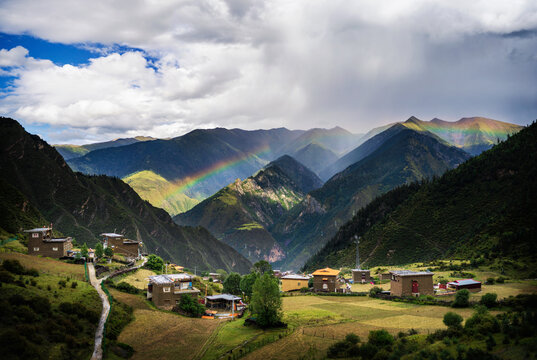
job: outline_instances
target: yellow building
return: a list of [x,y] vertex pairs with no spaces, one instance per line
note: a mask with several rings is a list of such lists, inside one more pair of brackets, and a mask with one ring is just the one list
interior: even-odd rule
[[306,287],[307,289],[308,285],[309,278],[304,276],[298,275],[286,275],[281,278],[282,286],[282,291],[285,292],[289,291],[298,290],[305,287]]

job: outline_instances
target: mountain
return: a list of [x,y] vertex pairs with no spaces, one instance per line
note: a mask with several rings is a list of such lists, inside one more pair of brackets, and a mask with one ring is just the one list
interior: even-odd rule
[[385,128],[386,129],[381,132],[373,136],[354,149],[326,167],[321,171],[320,176],[323,179],[327,180],[337,173],[343,170],[349,166],[361,160],[372,153],[393,136],[406,128],[404,125],[397,123]]
[[123,181],[135,190],[141,198],[147,201],[152,205],[166,210],[172,216],[188,211],[201,201],[193,199],[182,193],[177,191],[177,186],[151,171],[141,171],[123,178]]
[[84,145],[72,145],[68,144],[64,145],[53,145],[59,153],[63,156],[65,160],[69,160],[75,158],[83,156],[88,153],[95,150],[114,147],[118,147],[128,145],[139,142],[145,141],[156,140],[151,137],[139,136],[132,138],[122,138],[110,141],[105,142],[95,143]]
[[17,121],[6,118],[0,118],[0,126],[2,137],[0,163],[0,199],[9,198],[9,202],[0,202],[0,214],[9,214],[15,223],[10,223],[2,217],[3,234],[20,234],[26,226],[43,225],[43,220],[47,220],[45,224],[53,223],[55,229],[66,235],[72,236],[80,243],[86,242],[91,246],[95,245],[100,233],[107,231],[120,232],[133,239],[142,240],[148,251],[160,255],[184,266],[210,270],[221,268],[230,271],[247,272],[252,264],[233,249],[217,240],[204,228],[181,227],[175,224],[164,210],[155,208],[141,198],[129,186],[119,179],[106,176],[90,176],[74,172],[68,167],[63,158],[55,149],[35,135],[29,135]]
[[248,131],[237,129],[217,129],[195,130],[183,136],[167,140],[157,140],[137,143],[120,147],[95,150],[82,157],[69,160],[69,164],[72,169],[88,174],[104,174],[122,178],[141,171],[152,171],[176,185],[179,192],[191,198],[202,199],[213,194],[227,184],[231,183],[237,178],[246,178],[274,159],[275,154],[274,149],[290,142],[303,132],[281,129]]
[[332,151],[316,143],[311,143],[301,148],[291,155],[298,161],[313,171],[318,174],[325,168],[327,164],[332,164],[338,160],[338,155]]
[[316,144],[337,154],[342,154],[357,146],[361,143],[362,134],[354,134],[340,127],[335,127],[330,129],[314,128],[304,132],[291,142],[284,144],[278,151],[278,153],[291,155],[296,153],[301,149],[310,144]]
[[537,227],[537,123],[533,124],[487,151],[469,160],[435,180],[411,188],[394,190],[378,198],[367,207],[361,211],[336,234],[317,255],[310,259],[304,267],[309,270],[327,266],[337,267],[354,265],[355,244],[352,239],[360,235],[360,251],[366,266],[382,265],[393,265],[451,257],[491,262],[496,269],[514,273],[525,278],[537,277],[537,244],[535,240]]
[[322,182],[314,173],[292,158],[286,155],[272,162],[254,175],[243,181],[239,179],[222,189],[187,212],[173,218],[178,224],[207,227],[217,237],[234,248],[253,262],[263,259],[272,262],[281,260],[286,256],[281,247],[266,229],[297,204],[304,199],[306,193],[321,186]]
[[314,191],[277,223],[268,228],[272,235],[283,246],[289,260],[282,263],[281,267],[297,268],[316,252],[335,234],[339,227],[351,218],[355,213],[368,204],[376,197],[398,186],[439,175],[465,161],[470,156],[462,150],[446,144],[434,135],[405,128],[395,134],[369,155],[334,176],[319,189]]
[[480,117],[463,118],[455,122],[449,122],[435,118],[429,122],[412,117],[403,125],[419,130],[432,132],[450,143],[466,151],[472,155],[477,155],[490,148],[499,141],[505,140],[509,134],[513,134],[521,130],[524,127],[517,125]]

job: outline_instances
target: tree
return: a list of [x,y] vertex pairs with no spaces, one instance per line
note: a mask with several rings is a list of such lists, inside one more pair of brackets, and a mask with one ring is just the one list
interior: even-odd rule
[[226,278],[223,283],[223,293],[226,293],[236,295],[242,295],[240,284],[241,280],[241,276],[237,273],[230,273]]
[[394,341],[394,337],[387,332],[387,331],[383,329],[381,330],[373,330],[369,332],[369,336],[368,337],[369,343],[379,348],[390,346],[392,345]]
[[463,318],[459,314],[452,312],[447,312],[444,316],[443,321],[446,326],[450,329],[454,330],[458,330],[462,329],[462,325]]
[[467,307],[469,306],[469,299],[470,293],[467,289],[464,289],[457,291],[456,295],[455,300],[452,305],[452,307],[458,308]]
[[[191,297],[189,294],[186,294],[181,296],[180,301],[178,308],[183,312],[193,317],[198,317],[204,314],[205,312],[205,307],[197,302],[195,298]],[[176,310],[178,309],[173,309]]]
[[227,271],[226,271],[222,269],[217,269],[216,272],[217,273],[220,275],[220,279],[222,280],[226,278],[228,274]]
[[253,285],[253,290],[250,307],[253,314],[255,314],[257,323],[262,328],[272,327],[281,323],[282,311],[281,313],[282,302],[279,291],[277,279],[266,273],[258,278]]
[[488,293],[484,295],[483,295],[480,301],[480,303],[488,308],[491,308],[497,305],[497,294],[495,293]]
[[104,253],[104,249],[102,243],[100,242],[96,244],[95,251],[95,256],[96,258],[100,258],[103,257]]
[[81,251],[80,251],[82,258],[83,256],[86,260],[87,259],[89,254],[87,245],[88,244],[84,243],[81,248]]
[[104,252],[105,256],[110,257],[112,257],[114,254],[114,252],[112,248],[110,247],[108,247],[104,249]]
[[241,290],[248,299],[252,297],[253,286],[255,282],[259,276],[257,273],[253,272],[252,273],[245,275],[241,278],[240,284],[240,288]]
[[146,263],[146,267],[152,270],[159,271],[161,271],[164,264],[164,262],[162,258],[154,254],[150,254]]
[[268,262],[264,260],[260,260],[253,265],[253,267],[252,271],[258,273],[259,275],[263,275],[266,273],[270,273],[268,274],[273,275],[273,271],[272,266]]

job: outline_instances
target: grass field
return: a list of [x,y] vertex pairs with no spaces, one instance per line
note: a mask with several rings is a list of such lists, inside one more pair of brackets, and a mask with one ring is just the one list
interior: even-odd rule
[[157,275],[155,272],[147,269],[140,269],[136,271],[128,273],[128,275],[118,280],[120,282],[126,282],[135,287],[141,290],[146,290],[147,288],[148,280],[149,276]]
[[0,259],[4,260],[7,259],[16,259],[26,268],[33,268],[37,270],[41,273],[56,275],[73,278],[82,281],[85,279],[85,275],[84,266],[67,263],[54,259],[32,256],[19,253],[9,253],[0,253]]
[[111,295],[117,300],[133,307],[135,320],[128,325],[119,336],[118,341],[132,346],[136,352],[132,359],[194,359],[221,321],[188,318],[155,309],[149,306],[142,296],[128,294],[110,289]]

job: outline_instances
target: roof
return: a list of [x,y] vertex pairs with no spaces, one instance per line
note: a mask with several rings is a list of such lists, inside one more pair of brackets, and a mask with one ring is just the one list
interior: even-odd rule
[[100,235],[100,236],[113,237],[124,237],[123,235],[114,233],[103,233],[101,234]]
[[139,244],[139,241],[135,240],[125,239],[124,241],[123,239],[123,244]]
[[409,270],[393,270],[395,271],[390,271],[390,273],[400,276],[413,276],[430,275],[434,275],[434,273],[427,271],[423,272],[417,272]]
[[370,272],[370,270],[362,269],[352,269],[353,272]]
[[45,228],[36,228],[28,230],[24,230],[24,232],[29,232],[27,233],[36,232],[41,232],[51,230],[51,228],[43,227]]
[[229,294],[218,294],[220,295],[207,296],[206,298],[209,300],[223,300],[230,301],[237,300],[241,300],[241,297]]
[[338,275],[340,271],[338,270],[332,269],[327,267],[327,268],[317,270],[312,274],[315,276],[336,276]]
[[71,241],[72,239],[71,237],[68,237],[64,238],[55,238],[42,240],[45,242],[59,242],[57,243]]
[[473,279],[463,279],[461,280],[456,280],[447,284],[449,284],[461,286],[462,285],[469,285],[480,284],[482,283]]
[[150,282],[151,282],[158,284],[164,284],[173,283],[174,281],[187,280],[191,280],[192,276],[185,274],[161,274],[163,275],[158,275],[150,276],[149,278]]
[[280,278],[283,280],[309,280],[309,278],[305,276],[299,275],[287,275]]

